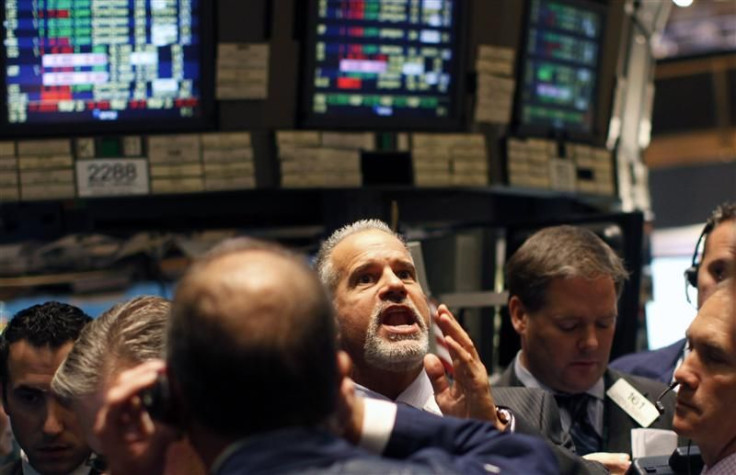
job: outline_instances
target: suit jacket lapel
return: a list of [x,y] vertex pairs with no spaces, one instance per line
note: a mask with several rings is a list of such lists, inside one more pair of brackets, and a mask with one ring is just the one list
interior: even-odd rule
[[501,375],[496,384],[498,386],[505,386],[524,387],[523,383],[519,379],[515,372],[514,367],[514,359],[509,365],[508,365],[506,369]]

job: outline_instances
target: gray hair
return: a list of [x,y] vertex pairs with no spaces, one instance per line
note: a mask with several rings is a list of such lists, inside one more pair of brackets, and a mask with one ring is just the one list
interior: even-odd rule
[[52,390],[63,399],[70,401],[95,392],[104,384],[106,378],[125,366],[138,364],[151,359],[164,357],[164,337],[171,306],[168,300],[153,296],[141,296],[116,305],[88,324],[83,330],[69,353],[56,372],[51,384]]
[[509,260],[506,267],[506,276],[510,297],[516,295],[529,311],[536,311],[545,305],[547,287],[553,279],[561,277],[581,277],[592,279],[602,276],[608,276],[613,279],[616,294],[620,295],[624,283],[628,276],[621,258],[604,241],[591,231],[584,228],[565,225],[545,228],[537,232],[525,241]]
[[338,284],[340,277],[334,268],[332,261],[332,253],[337,245],[349,236],[365,231],[376,230],[384,232],[396,238],[405,245],[405,242],[402,236],[392,231],[386,223],[377,219],[364,219],[344,226],[333,232],[321,245],[314,264],[314,267],[322,283],[329,292],[334,292]]

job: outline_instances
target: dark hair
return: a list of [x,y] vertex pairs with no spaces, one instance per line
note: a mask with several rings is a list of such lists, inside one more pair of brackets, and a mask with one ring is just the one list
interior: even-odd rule
[[620,295],[624,282],[628,276],[621,259],[602,239],[588,229],[565,225],[545,228],[537,232],[525,241],[509,260],[506,267],[506,278],[510,297],[517,296],[528,310],[533,312],[538,310],[545,305],[547,287],[553,279],[560,277],[583,277],[592,279],[601,276],[610,276],[613,280],[616,294]]
[[3,401],[6,402],[7,389],[9,381],[9,374],[8,361],[10,345],[21,340],[25,340],[35,347],[49,347],[56,349],[69,342],[75,342],[85,325],[91,321],[91,317],[75,306],[53,301],[44,303],[32,306],[20,311],[11,319],[0,337],[0,382],[2,386]]
[[[167,356],[172,376],[180,388],[189,416],[218,435],[237,438],[264,431],[293,426],[312,426],[322,423],[334,412],[337,392],[336,340],[332,307],[322,286],[303,258],[273,244],[240,239],[218,247],[192,266],[179,284],[173,304],[170,325],[167,335]],[[209,265],[237,254],[258,252],[269,254],[275,264],[287,264],[276,294],[279,300],[265,303],[254,290],[242,285],[221,282],[206,276]],[[252,304],[236,307],[226,300],[236,294],[244,298],[252,298]],[[227,320],[237,320],[237,331],[233,331]]]
[[705,252],[709,235],[719,225],[727,221],[736,220],[736,202],[725,202],[720,204],[713,210],[706,223],[703,233],[705,242],[704,243],[703,252]]

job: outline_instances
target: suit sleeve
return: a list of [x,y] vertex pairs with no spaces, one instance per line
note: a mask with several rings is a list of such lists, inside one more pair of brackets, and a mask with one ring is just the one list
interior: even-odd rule
[[398,406],[393,431],[384,451],[384,456],[400,459],[407,459],[440,469],[444,465],[464,474],[487,474],[496,467],[500,472],[547,474],[559,473],[554,455],[542,440],[528,436],[499,432],[491,424],[473,420],[463,420],[450,417],[440,417],[408,407]]

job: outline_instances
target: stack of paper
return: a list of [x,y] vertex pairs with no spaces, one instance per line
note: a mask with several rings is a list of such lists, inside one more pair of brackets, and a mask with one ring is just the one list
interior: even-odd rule
[[204,168],[204,186],[206,190],[219,190],[252,189],[256,184],[255,175],[254,154],[251,142],[251,136],[249,132],[229,132],[225,133],[209,133],[201,135],[202,149],[202,156]]
[[217,79],[216,96],[218,100],[255,99],[266,99],[268,95],[268,74],[270,50],[268,43],[219,43],[217,54]]
[[283,187],[357,187],[362,184],[361,161],[361,151],[374,149],[375,139],[373,133],[341,133],[310,131],[278,131],[277,136],[278,155],[281,169],[281,183]]
[[567,148],[568,155],[575,160],[577,171],[577,190],[586,193],[606,195],[613,195],[615,192],[613,168],[613,160],[609,151],[605,149],[596,148],[584,145],[574,145]]
[[522,140],[516,139],[509,139],[507,143],[507,168],[509,185],[549,189],[551,186],[550,173],[551,159],[557,157],[556,144],[552,141],[537,139]]
[[434,134],[418,133],[411,136],[412,147],[411,149],[414,174],[414,182],[416,186],[482,186],[488,184],[488,163],[484,136],[480,134]]
[[15,142],[0,142],[0,203],[6,201],[17,201],[20,197],[18,174],[18,162],[15,153]]
[[75,183],[70,140],[59,139],[57,140],[29,140],[17,142],[18,168],[20,172],[21,198],[27,200],[64,199],[75,197]]
[[480,44],[476,61],[477,81],[477,86],[475,112],[475,121],[502,124],[510,123],[515,85],[513,73],[515,53],[514,49]]
[[150,166],[151,189],[154,194],[199,192],[204,190],[200,137],[198,134],[184,134],[180,135],[174,135],[152,136],[148,137],[148,155]]

